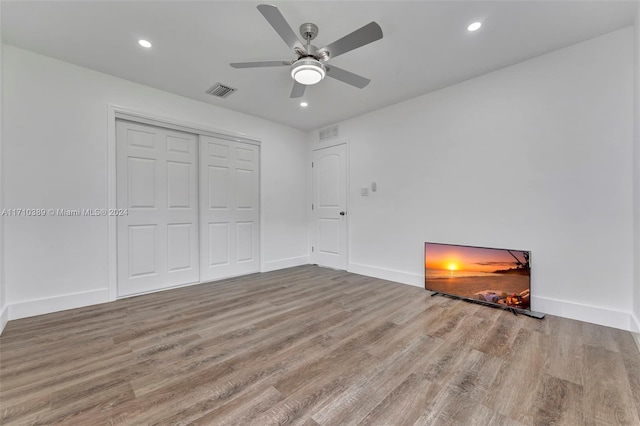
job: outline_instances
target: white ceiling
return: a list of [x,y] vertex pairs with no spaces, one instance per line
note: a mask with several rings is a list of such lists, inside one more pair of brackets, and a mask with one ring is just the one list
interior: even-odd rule
[[[307,109],[300,108],[299,100],[289,99],[292,83],[288,68],[232,69],[229,62],[294,59],[294,55],[257,10],[255,1],[13,1],[1,0],[3,42],[183,96],[283,123],[304,130],[311,130],[435,90],[632,24],[638,1],[280,1],[275,3],[296,33],[301,23],[311,21],[319,26],[319,34],[312,44],[321,47],[374,20],[382,27],[384,39],[337,57],[330,63],[373,80],[365,89],[358,89],[330,78],[307,88],[304,98],[310,105]],[[203,93],[217,81],[240,89],[227,99],[214,98]],[[484,26],[474,34],[466,30],[467,24],[477,20]],[[141,37],[150,40],[154,46],[147,51],[136,44]]]

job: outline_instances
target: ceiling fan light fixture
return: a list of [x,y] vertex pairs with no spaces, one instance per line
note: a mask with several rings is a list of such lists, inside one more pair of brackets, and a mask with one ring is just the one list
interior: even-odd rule
[[302,58],[292,64],[291,73],[292,78],[297,82],[304,85],[312,85],[318,83],[325,77],[326,73],[324,65],[319,61],[312,58]]

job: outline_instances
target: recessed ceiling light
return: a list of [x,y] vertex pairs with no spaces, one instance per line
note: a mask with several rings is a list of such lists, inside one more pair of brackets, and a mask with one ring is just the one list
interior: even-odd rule
[[302,107],[307,107],[308,105],[308,103],[306,102],[301,102],[300,105]]
[[473,32],[473,31],[477,31],[482,25],[482,23],[480,22],[474,22],[467,27],[468,31]]
[[149,41],[142,39],[141,38],[138,42],[140,46],[147,48],[150,48],[152,45]]

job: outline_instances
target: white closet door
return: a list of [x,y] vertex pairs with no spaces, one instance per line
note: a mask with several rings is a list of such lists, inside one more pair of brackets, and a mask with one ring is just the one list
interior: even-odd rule
[[197,140],[196,135],[118,120],[116,124],[117,138],[117,208],[128,210],[128,214],[117,218],[118,297],[152,291],[199,281]]
[[200,199],[201,281],[207,281],[257,272],[259,271],[259,146],[215,138],[207,136],[200,136]]

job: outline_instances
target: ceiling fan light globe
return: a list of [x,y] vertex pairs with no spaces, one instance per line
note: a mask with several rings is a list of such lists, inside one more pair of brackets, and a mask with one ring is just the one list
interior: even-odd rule
[[292,65],[291,72],[292,78],[297,82],[304,85],[312,85],[321,81],[326,75],[325,67],[318,61],[314,59],[303,58],[297,61]]
[[294,78],[298,83],[306,85],[312,85],[317,83],[321,81],[324,77],[324,73],[317,69],[299,69],[294,74]]

